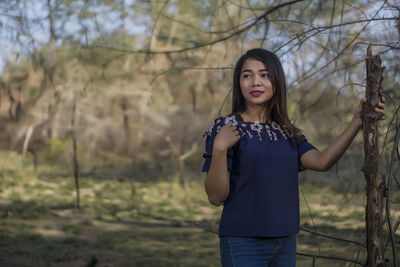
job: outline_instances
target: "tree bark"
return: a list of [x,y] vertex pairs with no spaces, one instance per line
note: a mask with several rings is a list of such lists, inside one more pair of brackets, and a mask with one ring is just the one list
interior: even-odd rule
[[378,145],[378,121],[381,115],[375,112],[375,108],[381,97],[383,74],[383,70],[381,66],[381,60],[379,55],[372,56],[370,47],[368,47],[366,61],[367,84],[366,91],[366,102],[363,108],[363,127],[364,147],[365,157],[364,170],[366,181],[366,192],[367,196],[366,217],[367,245],[367,267],[385,266],[385,262],[383,252],[383,203],[385,183],[380,171],[380,159]]

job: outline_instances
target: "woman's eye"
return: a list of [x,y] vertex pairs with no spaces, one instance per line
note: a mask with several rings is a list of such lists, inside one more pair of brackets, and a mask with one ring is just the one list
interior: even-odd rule
[[243,74],[243,76],[241,77],[246,78],[250,78],[251,77],[250,74]]
[[269,78],[271,76],[267,73],[265,73],[261,75],[263,76],[261,77],[265,78]]

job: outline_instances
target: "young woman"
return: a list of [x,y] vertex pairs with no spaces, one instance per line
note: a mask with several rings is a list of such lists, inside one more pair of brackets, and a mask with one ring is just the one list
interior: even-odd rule
[[[365,99],[362,100],[349,125],[323,152],[318,151],[290,121],[287,114],[286,99],[286,86],[284,72],[277,56],[271,52],[263,49],[251,49],[239,59],[234,69],[233,86],[233,101],[232,112],[229,116],[217,118],[206,135],[206,151],[203,155],[205,159],[202,171],[207,173],[205,188],[209,201],[216,206],[224,204],[219,226],[220,250],[222,266],[295,266],[296,256],[296,235],[299,229],[298,171],[304,169],[324,171],[330,168],[342,155],[362,126],[361,111]],[[379,102],[376,112],[383,112],[384,104]]]

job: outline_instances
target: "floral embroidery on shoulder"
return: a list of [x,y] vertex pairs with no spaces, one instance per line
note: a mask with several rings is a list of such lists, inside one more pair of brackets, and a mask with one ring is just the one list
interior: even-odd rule
[[257,132],[257,133],[259,140],[262,140],[262,136],[261,132],[263,128],[261,124],[257,121],[255,123],[250,125],[251,129],[256,132]]
[[285,139],[292,138],[292,135],[288,134],[287,127],[282,128],[277,122],[273,121],[271,123],[249,122],[244,122],[240,116],[237,113],[230,116],[220,117],[214,120],[212,125],[205,137],[218,134],[222,127],[231,122],[238,129],[239,135],[243,138],[247,138],[252,139],[256,136],[260,141],[264,140],[277,141],[282,138]]
[[233,125],[236,126],[238,125],[238,123],[234,115],[233,115],[229,117],[226,117],[224,121],[224,125],[230,123],[228,122],[232,122]]
[[236,116],[229,116],[225,117],[220,117],[214,120],[212,125],[205,136],[205,139],[207,136],[211,136],[214,132],[214,134],[218,134],[222,127],[230,122],[235,126],[238,126],[238,122],[235,117]]
[[239,121],[238,125],[238,129],[241,136],[246,136],[252,139],[255,135],[261,141],[266,139],[272,141],[277,141],[281,138],[288,139],[288,135],[286,131],[281,128],[279,124],[274,121],[271,123],[262,123],[257,121],[253,122],[244,122],[239,114],[235,115],[237,121]]

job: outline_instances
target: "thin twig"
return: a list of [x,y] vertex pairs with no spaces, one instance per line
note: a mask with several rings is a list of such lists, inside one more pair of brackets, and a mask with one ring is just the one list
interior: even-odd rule
[[192,46],[180,49],[174,50],[156,51],[147,49],[143,50],[134,50],[119,48],[96,44],[88,47],[82,47],[85,48],[101,48],[120,51],[123,52],[135,54],[169,54],[180,53],[216,44],[227,40],[233,37],[241,34],[247,31],[252,28],[265,18],[268,15],[286,6],[289,6],[296,3],[304,1],[305,0],[295,0],[275,6],[265,12],[259,16],[254,18],[252,22],[248,24],[244,27],[224,37],[215,40],[197,44],[195,44]]
[[392,252],[394,264],[395,267],[398,267],[398,262],[396,250],[395,239],[394,233],[392,228],[392,224],[390,216],[390,204],[391,190],[393,171],[394,164],[395,158],[395,154],[399,143],[400,133],[400,124],[396,122],[396,133],[392,151],[391,156],[391,161],[389,170],[389,174],[387,188],[386,209],[386,213],[390,239],[392,247]]
[[[359,247],[357,255],[355,261],[358,261],[359,256],[361,251],[361,247]],[[356,263],[354,263],[354,266],[356,266]]]
[[351,262],[363,266],[365,265],[356,260],[349,259],[338,257],[329,256],[319,255],[308,254],[299,252],[295,253],[300,256],[303,256],[310,257],[318,259],[319,258],[323,259],[327,259],[339,261]]
[[363,244],[359,242],[342,238],[335,237],[313,231],[306,229],[307,228],[300,227],[300,230],[316,235],[330,239],[351,243],[358,245],[358,246],[366,248],[366,245]]
[[389,123],[387,127],[385,136],[384,141],[382,147],[382,149],[380,153],[380,157],[382,157],[383,152],[386,145],[387,138],[390,130],[390,128],[395,118],[397,117],[400,110],[400,105],[397,107],[396,108],[395,102],[387,93],[386,95],[388,98],[393,104],[395,108],[395,112]]
[[203,230],[207,232],[214,233],[212,234],[218,235],[218,232],[212,230],[203,226],[196,222],[192,222],[192,225]]
[[227,93],[223,102],[220,107],[219,111],[218,112],[218,116],[220,116],[222,111],[223,107],[228,100],[230,95],[231,95],[232,91],[232,87]]
[[154,75],[154,76],[149,84],[149,86],[151,86],[159,76],[167,74],[171,72],[183,70],[231,70],[234,68],[230,67],[178,67],[176,68],[171,68],[167,70]]
[[[303,192],[302,188],[301,187],[301,192],[304,200],[308,209],[312,222],[315,233],[317,231],[315,231],[316,229],[315,224],[313,218],[310,208]],[[316,240],[318,247],[319,255],[321,255],[321,251],[318,238],[316,238]]]

